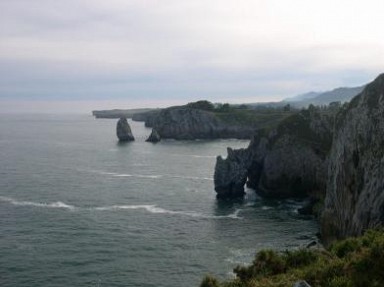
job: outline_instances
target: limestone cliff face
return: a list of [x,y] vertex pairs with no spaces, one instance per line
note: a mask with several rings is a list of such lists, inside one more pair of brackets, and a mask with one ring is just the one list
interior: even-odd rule
[[353,99],[348,108],[339,115],[336,124],[328,171],[328,179],[325,206],[322,219],[322,233],[326,239],[342,238],[347,236],[361,234],[364,229],[384,225],[384,74],[381,74],[375,81],[368,85],[360,95]]
[[260,133],[254,137],[247,149],[243,150],[229,150],[227,159],[218,158],[216,163],[214,181],[216,191],[219,197],[241,196],[244,192],[244,183],[248,180],[247,185],[253,188],[260,194],[267,197],[284,197],[317,194],[325,190],[327,169],[327,154],[330,148],[332,135],[331,131],[332,115],[313,109],[300,112],[282,121],[277,128],[264,135]]
[[254,128],[249,127],[229,125],[224,123],[211,112],[197,109],[182,107],[177,107],[175,108],[170,108],[162,110],[157,116],[155,120],[151,119],[151,126],[156,129],[160,136],[165,139],[170,138],[180,140],[207,139],[226,138],[250,138]]
[[116,133],[119,140],[120,141],[134,141],[134,137],[131,130],[130,126],[126,118],[120,118],[117,123],[116,129]]

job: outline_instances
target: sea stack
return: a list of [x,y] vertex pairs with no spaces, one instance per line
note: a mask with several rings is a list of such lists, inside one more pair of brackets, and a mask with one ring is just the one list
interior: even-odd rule
[[156,143],[160,141],[161,139],[161,138],[158,132],[154,129],[152,129],[152,131],[150,135],[146,141],[149,142]]
[[130,127],[126,118],[120,118],[117,123],[116,132],[118,139],[122,142],[133,141],[135,140]]

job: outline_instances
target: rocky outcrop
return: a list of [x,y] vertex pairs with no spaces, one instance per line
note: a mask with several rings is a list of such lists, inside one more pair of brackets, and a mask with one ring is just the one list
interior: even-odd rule
[[322,235],[327,241],[348,236],[361,234],[366,229],[384,225],[384,73],[373,82],[367,86],[361,94],[352,100],[347,109],[340,113],[336,122],[334,138],[329,162],[327,191],[325,201],[325,207],[322,218]]
[[241,197],[245,194],[244,191],[244,186],[247,179],[248,172],[250,161],[248,160],[250,156],[250,149],[241,149],[235,151],[228,147],[227,151],[228,155],[226,160],[219,156],[217,158],[214,176],[215,188],[217,193],[217,197],[222,199],[231,198]]
[[154,129],[152,129],[152,131],[150,135],[146,141],[149,142],[156,143],[160,141],[161,139],[161,138],[158,132]]
[[[312,197],[308,206],[313,206],[319,199],[323,199],[324,205],[321,214],[321,227],[322,239],[326,244],[333,240],[362,234],[366,229],[384,226],[384,74],[382,74],[349,103],[338,109],[319,109],[312,107],[282,121],[275,130],[257,134],[247,149],[229,150],[227,159],[217,158],[214,181],[218,196],[240,196],[244,193],[242,187],[245,181],[261,195],[269,197],[288,197],[304,195]],[[304,209],[303,212],[310,214],[310,210]]]
[[218,118],[213,112],[186,107],[173,107],[162,110],[155,118],[150,118],[149,123],[146,122],[146,126],[151,126],[156,129],[162,138],[169,139],[185,140],[204,139],[231,138],[247,139],[253,134],[254,128],[250,126],[244,125],[228,124]]
[[218,156],[216,163],[214,181],[215,187],[218,197],[227,196],[241,196],[244,192],[244,184],[247,180],[247,186],[255,189],[257,193],[267,197],[287,197],[307,195],[316,196],[320,193],[325,191],[327,170],[327,154],[330,148],[332,135],[331,130],[332,116],[326,111],[321,111],[315,108],[311,110],[305,110],[282,121],[277,128],[268,133],[261,131],[254,137],[247,149],[233,150],[228,149],[228,156],[225,160]]
[[131,130],[130,126],[126,118],[120,118],[117,123],[116,129],[116,133],[119,140],[119,141],[123,142],[128,141],[134,141],[134,137]]

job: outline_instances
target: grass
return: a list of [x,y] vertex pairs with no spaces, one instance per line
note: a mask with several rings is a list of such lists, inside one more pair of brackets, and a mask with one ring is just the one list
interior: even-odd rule
[[275,127],[284,119],[298,112],[296,111],[285,111],[281,109],[275,109],[255,110],[249,109],[231,108],[230,110],[224,111],[217,110],[214,112],[215,116],[224,122],[229,124],[236,125],[242,125],[251,126],[257,128],[266,128],[270,129]]
[[318,249],[302,249],[290,251],[279,252],[272,250],[263,250],[257,253],[254,260],[250,266],[238,266],[233,270],[237,277],[232,280],[220,282],[212,276],[208,276],[204,278],[200,287],[250,287],[293,286],[294,283],[300,280],[306,280],[312,287],[351,287],[384,286],[384,230],[368,230],[363,236],[356,238],[351,238],[333,243],[328,250]]

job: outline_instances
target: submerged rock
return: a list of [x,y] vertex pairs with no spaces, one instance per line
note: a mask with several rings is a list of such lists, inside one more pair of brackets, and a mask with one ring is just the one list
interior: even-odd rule
[[126,118],[120,118],[117,123],[116,129],[116,133],[119,140],[120,141],[133,141],[135,140],[130,127]]
[[161,138],[158,132],[154,129],[152,129],[152,131],[150,135],[146,141],[149,142],[156,143],[160,141],[161,139]]

